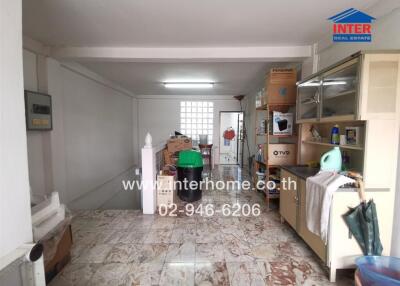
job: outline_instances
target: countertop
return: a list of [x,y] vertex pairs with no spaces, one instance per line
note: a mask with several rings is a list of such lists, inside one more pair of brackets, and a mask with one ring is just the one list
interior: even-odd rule
[[315,168],[309,167],[305,165],[292,165],[290,166],[281,166],[282,169],[286,170],[291,173],[303,179],[307,179],[309,177],[313,176],[318,173],[320,169],[319,168]]
[[[316,175],[320,170],[319,168],[315,168],[309,167],[305,165],[290,165],[288,166],[281,166],[281,168],[305,180],[309,177]],[[388,188],[365,188],[365,192],[387,192],[391,190]],[[348,187],[342,187],[337,191],[344,192],[350,192],[348,191],[356,192],[357,190],[356,188]]]

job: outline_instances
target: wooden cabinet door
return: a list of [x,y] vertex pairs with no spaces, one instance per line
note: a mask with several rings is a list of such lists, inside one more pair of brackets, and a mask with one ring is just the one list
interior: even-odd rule
[[[297,212],[298,198],[297,191],[295,187],[298,180],[296,176],[282,169],[281,172],[281,180],[280,203],[280,213],[283,218],[295,229],[297,229]],[[296,182],[294,183],[288,183],[290,182]]]
[[326,260],[326,247],[324,243],[321,238],[308,230],[306,223],[306,182],[302,179],[298,179],[298,185],[300,197],[299,216],[299,224],[298,233],[303,239],[313,250],[325,263]]
[[360,89],[361,99],[360,97],[359,111],[360,115],[358,119],[364,120],[379,119],[398,119],[398,115],[400,111],[400,54],[364,54],[362,62],[362,73]]

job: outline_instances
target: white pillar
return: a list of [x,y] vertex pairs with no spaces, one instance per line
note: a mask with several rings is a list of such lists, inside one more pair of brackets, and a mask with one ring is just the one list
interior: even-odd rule
[[154,214],[156,210],[156,193],[155,184],[157,172],[156,169],[156,161],[155,150],[152,146],[152,141],[151,134],[147,133],[145,141],[146,145],[142,149],[142,156],[141,160],[142,164],[142,200],[143,214]]

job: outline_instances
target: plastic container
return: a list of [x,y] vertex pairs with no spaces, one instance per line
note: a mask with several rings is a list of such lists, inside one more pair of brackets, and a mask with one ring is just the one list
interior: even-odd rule
[[[178,175],[178,179],[177,192],[180,199],[187,202],[193,202],[201,199],[202,195],[200,184],[201,180],[202,181],[203,161],[201,153],[196,151],[190,150],[180,151],[177,165]],[[198,184],[190,183],[194,181]]]
[[333,149],[323,154],[320,161],[321,171],[331,171],[340,172],[342,167],[342,156],[339,147],[334,147]]
[[199,144],[206,145],[208,144],[208,135],[199,135]]
[[334,144],[339,145],[340,143],[340,136],[339,131],[339,127],[336,123],[336,126],[335,124],[331,131],[331,144]]
[[359,269],[362,285],[367,285],[376,286],[380,285],[395,286],[400,286],[400,260],[399,258],[384,256],[364,256],[357,259],[356,263]]

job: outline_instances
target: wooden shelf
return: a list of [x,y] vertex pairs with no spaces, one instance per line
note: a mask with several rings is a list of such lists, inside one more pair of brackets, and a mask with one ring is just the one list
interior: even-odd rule
[[256,106],[256,110],[261,111],[266,111],[270,108],[268,107],[287,107],[294,106],[297,104],[295,103],[281,103],[279,104],[267,104],[257,107]]
[[256,134],[256,136],[269,136],[271,138],[294,138],[298,136],[296,135],[279,135],[263,134]]
[[274,138],[295,138],[298,136],[296,135],[269,135],[269,137]]
[[338,145],[329,143],[313,141],[303,140],[302,143],[309,144],[324,146],[331,147],[339,147],[345,149],[357,150],[361,151],[365,149],[361,146],[355,145]]

